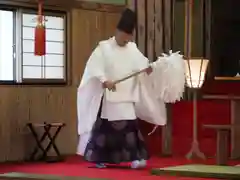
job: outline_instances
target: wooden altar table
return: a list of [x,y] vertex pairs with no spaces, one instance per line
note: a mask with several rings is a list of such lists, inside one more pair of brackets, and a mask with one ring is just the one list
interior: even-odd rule
[[235,128],[232,128],[230,133],[231,139],[231,158],[234,159],[239,159],[240,157],[240,127],[239,129],[240,123],[240,96],[230,95],[203,95],[203,99],[220,100],[224,100],[228,101],[228,99],[231,103],[231,112],[230,116],[231,120],[230,124]]

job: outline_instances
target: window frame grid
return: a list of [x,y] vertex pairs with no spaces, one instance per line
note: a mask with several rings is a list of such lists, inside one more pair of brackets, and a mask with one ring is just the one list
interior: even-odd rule
[[16,71],[15,72],[16,56],[16,32],[15,34],[16,30],[16,13],[18,9],[14,7],[10,7],[3,5],[4,6],[0,6],[0,10],[5,11],[11,11],[13,14],[13,45],[12,49],[13,55],[12,59],[13,63],[13,80],[0,80],[0,85],[3,84],[11,84],[15,83]]
[[[67,56],[67,44],[66,46],[67,38],[67,22],[66,13],[51,12],[47,11],[45,13],[44,11],[44,16],[52,16],[59,17],[63,18],[63,29],[64,33],[63,42],[64,47],[63,48],[63,77],[62,79],[58,79],[40,78],[23,78],[23,66],[24,68],[23,61],[23,53],[24,55],[23,48],[23,32],[21,32],[21,47],[22,51],[21,56],[22,56],[21,63],[21,75],[22,83],[25,84],[60,84],[67,84],[67,60],[66,62]],[[21,9],[21,30],[23,30],[23,15],[25,14],[29,14],[36,15],[36,11],[35,11],[31,9]],[[45,61],[45,56],[43,56],[42,58],[41,56],[41,61]],[[41,71],[46,71],[46,68],[41,68]],[[39,67],[45,67],[44,63]],[[44,74],[46,73],[44,72],[40,72]]]
[[13,73],[14,71],[13,77],[14,79],[9,81],[7,80],[0,80],[0,85],[44,85],[48,85],[60,86],[64,85],[64,86],[68,85],[68,60],[67,62],[68,56],[68,31],[68,16],[67,18],[68,13],[65,11],[52,10],[55,12],[53,12],[49,10],[44,11],[44,15],[47,16],[63,17],[64,27],[64,44],[63,51],[64,55],[63,60],[63,78],[61,79],[48,79],[50,78],[42,79],[44,78],[38,79],[33,78],[25,79],[23,77],[23,57],[22,59],[23,53],[23,41],[22,34],[23,36],[22,27],[22,17],[24,13],[29,14],[36,14],[37,10],[33,8],[24,8],[12,6],[0,5],[0,10],[3,10],[12,11],[14,15],[13,34],[13,53],[14,55],[12,61],[13,59]]

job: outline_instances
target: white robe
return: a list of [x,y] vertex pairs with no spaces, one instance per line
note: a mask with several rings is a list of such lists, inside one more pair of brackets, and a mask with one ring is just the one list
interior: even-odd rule
[[[109,80],[118,80],[132,73],[132,72],[141,70],[148,67],[148,61],[138,49],[135,43],[131,42],[126,45],[126,47],[118,47],[114,38],[110,38],[109,40],[101,41],[90,57],[88,61],[80,84],[78,88],[77,101],[78,123],[78,133],[80,137],[78,147],[77,154],[83,155],[84,151],[89,140],[92,128],[95,123],[103,94],[105,92],[106,101],[109,103],[121,104],[122,103],[129,103],[134,104],[134,115],[129,119],[134,119],[134,116],[153,124],[158,125],[166,125],[166,111],[164,102],[156,98],[152,89],[151,78],[154,78],[143,73],[137,77],[132,78],[116,85],[117,92],[111,92],[102,88],[102,82]],[[109,120],[116,120],[120,117],[116,116]],[[128,111],[129,107],[122,110],[124,111]],[[131,111],[128,117],[124,118],[128,120],[131,113]],[[112,109],[106,109],[111,113]],[[104,116],[108,113],[103,113],[102,116]]]

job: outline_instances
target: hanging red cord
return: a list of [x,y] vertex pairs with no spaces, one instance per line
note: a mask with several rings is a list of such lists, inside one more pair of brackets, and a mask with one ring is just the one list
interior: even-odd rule
[[46,54],[46,33],[45,26],[44,22],[42,8],[43,10],[43,0],[38,0],[38,12],[37,21],[37,25],[35,29],[35,41],[34,54],[37,56],[42,56]]

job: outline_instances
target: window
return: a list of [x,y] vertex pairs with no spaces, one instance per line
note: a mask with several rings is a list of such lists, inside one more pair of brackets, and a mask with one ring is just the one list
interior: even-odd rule
[[4,10],[0,10],[0,80],[8,81],[12,81],[14,78],[14,68],[13,70],[14,64],[14,60],[13,62],[14,56],[14,13],[11,11]]
[[65,82],[66,80],[66,28],[65,29],[66,21],[65,14],[50,14],[44,13],[46,22],[45,21],[46,29],[46,56],[34,56],[34,36],[37,16],[36,13],[28,12],[21,9],[17,9],[15,10],[0,10],[0,81],[4,82],[7,81],[13,81],[17,83],[34,83]]

